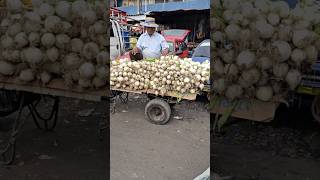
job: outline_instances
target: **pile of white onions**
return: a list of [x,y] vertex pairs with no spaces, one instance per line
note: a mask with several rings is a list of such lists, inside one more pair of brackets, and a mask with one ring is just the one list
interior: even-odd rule
[[258,0],[214,0],[212,10],[214,14],[211,18],[211,35],[214,62],[212,71],[213,83],[212,89],[214,93],[225,96],[231,100],[241,98],[256,98],[263,101],[268,101],[272,100],[274,96],[286,96],[289,90],[294,90],[300,83],[302,74],[309,70],[311,65],[318,57],[318,52],[320,48],[320,42],[319,35],[315,30],[319,29],[320,21],[320,7],[319,3],[313,0],[307,0],[299,2],[294,9],[290,9],[289,5],[284,1]]
[[141,61],[127,62],[122,60],[118,61],[112,61],[110,80],[110,86],[116,88],[120,89],[133,90],[154,90],[156,95],[164,95],[168,92],[176,92],[180,94],[189,93],[197,93],[204,88],[204,84],[206,84],[209,80],[210,69],[210,65],[209,61],[206,61],[201,64],[198,62],[194,62],[189,58],[181,59],[177,56],[163,56],[159,59],[154,61]]
[[0,75],[13,77],[23,82],[41,81],[44,86],[54,79],[63,79],[66,85],[71,88],[78,86],[85,88],[102,88],[107,85],[109,52],[107,51],[108,41],[108,35],[107,1],[97,1],[90,3],[83,0],[70,1],[33,0],[33,10],[23,9],[20,0],[11,0],[7,2],[8,15],[0,22],[1,37],[0,42]]

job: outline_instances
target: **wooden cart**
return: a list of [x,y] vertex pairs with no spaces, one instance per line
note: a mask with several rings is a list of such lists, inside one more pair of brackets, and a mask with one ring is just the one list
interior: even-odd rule
[[155,95],[155,91],[153,90],[149,90],[131,91],[129,90],[112,88],[112,97],[120,97],[124,103],[125,102],[127,101],[128,95],[129,93],[140,94],[144,94],[148,96],[149,100],[145,107],[145,114],[147,118],[147,120],[154,124],[163,125],[169,122],[169,121],[171,117],[171,107],[176,104],[180,102],[180,100],[189,100],[191,101],[196,100],[197,94],[192,94],[188,93],[184,94],[179,94],[175,92],[168,92],[163,96]]
[[[7,77],[0,77],[0,118],[18,112],[14,120],[11,134],[4,146],[0,148],[0,155],[3,159],[0,163],[7,165],[12,164],[14,160],[16,148],[16,139],[19,131],[25,120],[22,116],[22,112],[25,108],[29,109],[36,126],[40,129],[43,129],[47,131],[51,131],[55,128],[58,117],[59,107],[59,97],[66,97],[98,102],[103,100],[107,100],[108,96],[108,89],[94,91],[90,90],[83,90],[79,88],[75,88],[71,89],[66,87],[61,79],[52,80],[48,85],[44,86],[38,82],[28,83],[23,83],[13,78],[11,79]],[[52,104],[50,111],[49,116],[45,117],[37,110],[37,106],[42,99],[51,100]],[[105,119],[100,124],[100,136],[102,131],[106,129]]]

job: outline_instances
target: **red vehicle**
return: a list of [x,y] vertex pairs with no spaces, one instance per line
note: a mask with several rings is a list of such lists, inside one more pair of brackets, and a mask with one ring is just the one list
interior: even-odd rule
[[163,30],[161,33],[164,37],[169,45],[169,50],[170,54],[178,55],[181,58],[185,58],[189,56],[189,50],[187,46],[188,42],[189,44],[190,34],[191,30],[181,29],[171,29],[167,30]]
[[[184,58],[189,57],[189,50],[188,46],[190,38],[190,34],[191,32],[190,30],[180,29],[168,29],[170,30],[165,30],[161,31],[162,36],[163,35],[169,46],[169,54],[171,54],[179,56],[180,58]],[[125,53],[125,54],[120,57],[120,59],[127,58],[130,60],[130,57],[128,52]]]

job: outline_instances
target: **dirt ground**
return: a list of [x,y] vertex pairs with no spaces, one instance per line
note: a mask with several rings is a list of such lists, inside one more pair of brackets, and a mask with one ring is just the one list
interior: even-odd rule
[[191,180],[208,168],[210,160],[209,117],[209,113],[205,110],[204,103],[200,102],[182,102],[174,107],[173,117],[179,116],[184,118],[180,120],[172,118],[167,125],[154,125],[147,121],[144,115],[144,107],[147,99],[142,96],[131,96],[127,104],[116,103],[116,113],[111,115],[111,180],[132,180],[136,179],[141,180]]
[[[37,129],[33,123],[31,118],[27,117],[25,124],[19,135],[16,160],[13,166],[6,167],[0,166],[0,180],[52,180],[56,179],[63,180],[106,180],[108,172],[106,136],[101,140],[99,139],[98,122],[102,119],[107,118],[108,109],[105,102],[95,103],[70,99],[62,99],[61,104],[61,109],[58,124],[54,132],[46,132]],[[12,120],[13,116],[0,119],[0,126]],[[93,109],[90,114],[82,114],[81,118],[78,113],[89,109]],[[28,111],[25,109],[24,117],[28,116]],[[0,137],[4,137],[5,132],[1,131]],[[45,106],[43,106],[39,112],[44,112]]]
[[226,179],[243,180],[320,180],[320,124],[313,121],[308,108],[299,110],[295,109],[280,108],[276,115],[276,119],[270,123],[262,123],[252,122],[245,120],[236,121],[226,126],[222,133],[216,133],[213,135],[211,147],[213,153],[212,155],[214,167],[213,168],[215,172]]

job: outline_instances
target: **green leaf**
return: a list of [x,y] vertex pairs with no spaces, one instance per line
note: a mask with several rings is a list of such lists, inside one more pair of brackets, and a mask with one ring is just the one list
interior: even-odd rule
[[210,110],[215,108],[220,101],[221,99],[221,97],[217,96],[216,96],[210,99],[210,101],[209,106]]
[[217,123],[218,131],[221,131],[221,129],[223,126],[227,121],[231,115],[238,102],[236,99],[235,101],[233,101],[232,105],[227,109],[226,110],[218,121]]
[[316,24],[318,25],[315,25],[314,30],[315,33],[319,36],[320,36],[320,24]]

